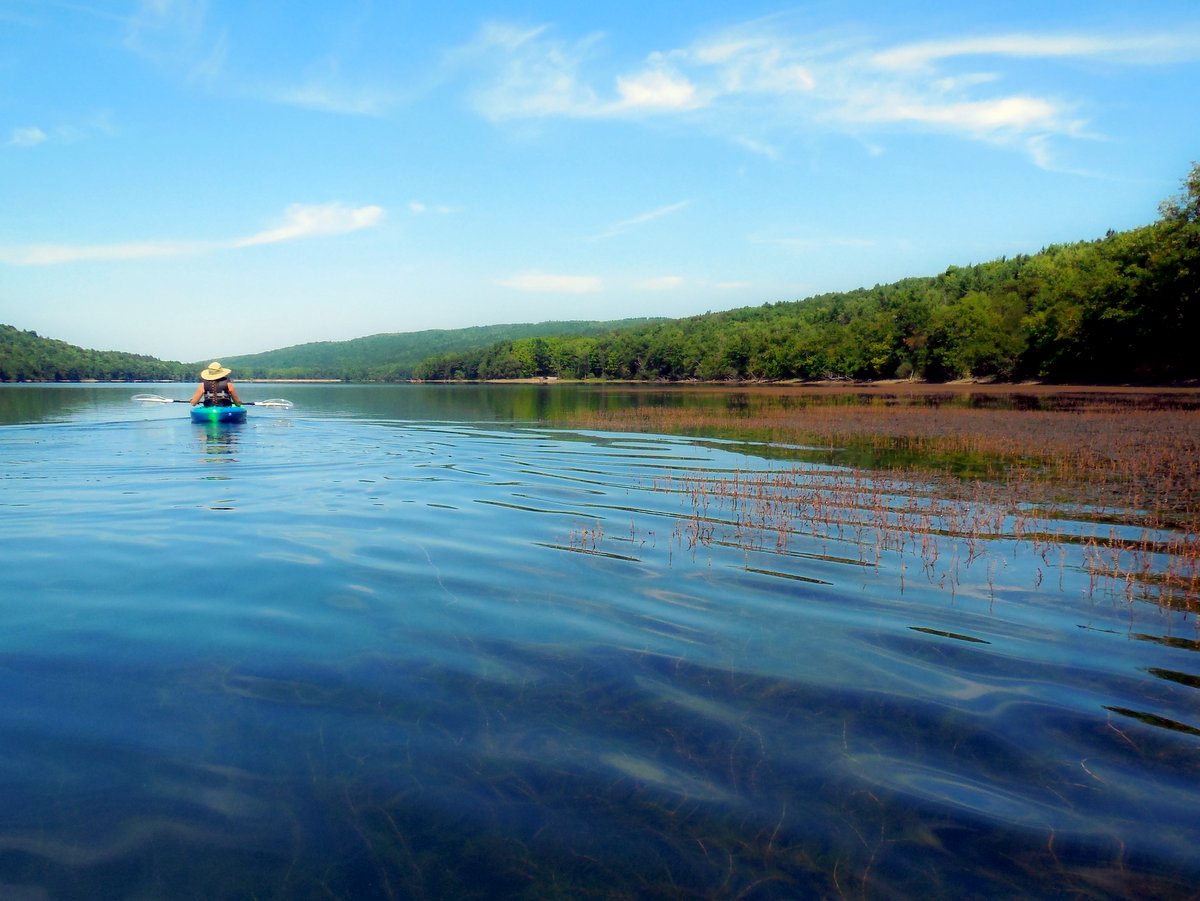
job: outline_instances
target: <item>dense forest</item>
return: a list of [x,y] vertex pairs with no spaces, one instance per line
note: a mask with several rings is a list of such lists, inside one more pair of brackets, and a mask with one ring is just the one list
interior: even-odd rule
[[192,368],[176,362],[167,362],[148,356],[112,351],[98,351],[81,348],[59,340],[43,338],[33,331],[22,331],[12,326],[0,324],[0,382],[29,381],[78,381],[92,379],[106,381],[172,380],[192,377]]
[[893,284],[653,324],[597,337],[534,337],[498,343],[471,353],[444,354],[424,362],[415,372],[418,378],[446,380],[551,376],[579,378],[698,380],[744,379],[917,378],[938,381],[961,378],[1034,379],[1063,382],[1167,382],[1200,377],[1200,320],[1200,165],[1196,165],[1184,183],[1184,192],[1160,205],[1160,219],[1152,225],[1092,241],[1046,248],[1040,253],[947,270],[938,276],[906,279]]
[[[375,335],[345,342],[321,342],[224,360],[244,378],[323,378],[362,381],[494,379],[548,377],[660,380],[920,378],[935,381],[963,378],[1038,379],[1054,382],[1171,382],[1200,378],[1200,165],[1193,165],[1180,194],[1162,203],[1156,223],[1093,241],[1047,247],[1039,253],[946,270],[940,275],[678,320],[627,320],[619,322],[559,322]],[[87,350],[4,325],[0,327],[0,381],[154,380],[193,379],[198,367],[131,354]]]
[[[619,328],[659,321],[642,318],[601,322],[578,321],[486,326],[458,329],[382,334],[344,341],[310,343],[252,355],[220,358],[243,378],[276,379],[328,379],[352,381],[407,381],[418,363],[433,354],[472,349],[502,340],[512,340],[534,335],[564,336],[605,334]],[[168,362],[145,356],[90,350],[0,324],[0,381],[147,381],[193,380],[207,360],[188,363]]]
[[644,326],[661,320],[633,319],[604,322],[573,321],[483,326],[459,329],[380,334],[346,341],[309,343],[252,355],[222,358],[222,362],[236,370],[244,378],[303,379],[340,379],[352,381],[396,381],[410,378],[418,364],[431,356],[468,351],[499,342],[510,342],[536,336],[559,338],[602,335],[622,328]]

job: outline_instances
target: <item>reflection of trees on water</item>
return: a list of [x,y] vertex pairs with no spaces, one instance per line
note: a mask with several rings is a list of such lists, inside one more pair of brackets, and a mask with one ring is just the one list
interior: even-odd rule
[[132,388],[144,390],[145,386],[90,384],[20,384],[16,385],[0,385],[0,425],[37,422],[64,421],[106,418],[112,420],[114,404],[123,404],[128,407],[127,399],[133,393]]

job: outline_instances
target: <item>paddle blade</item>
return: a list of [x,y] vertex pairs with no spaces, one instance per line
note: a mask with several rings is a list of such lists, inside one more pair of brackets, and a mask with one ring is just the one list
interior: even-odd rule
[[154,403],[173,403],[172,399],[166,398],[161,396],[150,394],[138,394],[131,397],[131,400],[135,402]]
[[254,402],[253,405],[258,406],[262,406],[275,407],[285,409],[290,409],[293,407],[293,403],[285,399],[279,398],[274,399],[270,399]]

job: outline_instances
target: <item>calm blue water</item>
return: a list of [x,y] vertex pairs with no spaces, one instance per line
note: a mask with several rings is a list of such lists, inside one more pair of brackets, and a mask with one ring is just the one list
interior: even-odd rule
[[[755,447],[654,436],[569,433],[538,428],[535,417],[579,400],[566,389],[245,385],[244,397],[290,397],[292,412],[254,410],[244,426],[192,425],[183,405],[133,405],[137,391],[184,397],[189,386],[0,386],[0,898],[87,898],[1074,897],[1190,897],[1200,882],[1200,634],[1194,617],[1093,587],[1075,549],[1038,556],[1016,541],[993,541],[950,590],[924,579],[913,552],[868,554],[849,535],[736,541],[714,511],[709,542],[693,543],[686,477],[742,476],[795,465]],[[836,468],[804,464],[816,479],[836,477]]]

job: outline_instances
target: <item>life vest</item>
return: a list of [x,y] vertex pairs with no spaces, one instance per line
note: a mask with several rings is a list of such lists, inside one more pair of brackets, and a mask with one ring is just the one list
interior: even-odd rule
[[233,401],[228,389],[228,379],[224,377],[218,380],[203,380],[204,395],[202,401],[203,406],[233,406]]

